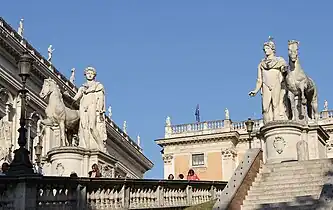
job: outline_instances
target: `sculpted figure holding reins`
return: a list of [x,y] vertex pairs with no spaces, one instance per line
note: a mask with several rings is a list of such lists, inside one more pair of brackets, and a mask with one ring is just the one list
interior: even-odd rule
[[105,115],[105,90],[103,85],[95,80],[97,73],[94,67],[87,67],[84,72],[86,78],[86,82],[79,88],[77,93],[74,97],[74,102],[79,102],[79,112],[80,118],[79,135],[80,143],[84,144],[83,147],[91,149],[104,149],[104,144],[107,138],[106,132]]
[[281,57],[275,56],[276,50],[275,44],[270,36],[268,41],[263,44],[263,50],[265,54],[265,58],[259,63],[258,68],[258,75],[255,89],[249,92],[249,95],[252,97],[256,95],[259,90],[261,90],[262,96],[262,108],[264,124],[271,121],[283,119],[283,116],[285,116],[285,112],[283,102],[284,93],[283,88],[283,81],[284,77],[283,74],[286,70],[287,64],[285,60]]

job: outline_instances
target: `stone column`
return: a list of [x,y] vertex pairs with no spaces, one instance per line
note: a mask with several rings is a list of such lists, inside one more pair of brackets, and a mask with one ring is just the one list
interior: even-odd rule
[[169,174],[173,174],[175,178],[177,176],[173,173],[175,172],[174,167],[174,161],[173,154],[165,154],[163,155],[164,167],[164,178],[167,179],[169,175]]
[[225,181],[229,181],[229,180],[232,176],[235,170],[236,166],[236,158],[237,154],[235,150],[232,148],[227,148],[229,149],[222,150],[222,180]]

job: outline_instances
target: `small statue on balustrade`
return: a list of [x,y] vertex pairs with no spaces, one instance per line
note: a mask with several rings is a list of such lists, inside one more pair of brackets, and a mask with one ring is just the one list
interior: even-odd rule
[[52,49],[52,45],[49,45],[48,50],[48,59],[46,59],[50,62],[52,62],[53,53],[55,49]]
[[75,68],[72,68],[71,71],[70,81],[73,85],[75,81]]
[[226,107],[225,112],[225,118],[226,120],[230,120],[230,116],[229,111]]
[[328,111],[328,101],[326,100],[324,100],[324,107],[323,111]]
[[23,28],[23,23],[24,19],[22,18],[19,23],[18,31],[17,31],[20,36],[23,37],[24,27]]

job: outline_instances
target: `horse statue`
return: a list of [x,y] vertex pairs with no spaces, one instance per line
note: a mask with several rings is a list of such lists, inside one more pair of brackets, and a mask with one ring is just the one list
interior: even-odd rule
[[[306,113],[309,118],[309,119],[318,120],[319,116],[318,111],[318,106],[317,89],[313,80],[305,74],[300,64],[299,56],[298,51],[299,45],[299,41],[293,40],[289,40],[288,43],[289,68],[285,81],[288,91],[293,93],[289,95],[290,99],[292,110],[293,119],[302,118]],[[307,111],[308,112],[303,114],[302,115],[303,109],[306,105]],[[299,110],[298,116],[297,116],[296,109]],[[297,100],[297,108],[295,105]]]
[[[44,99],[48,99],[48,104],[45,111],[47,118],[41,121],[41,126],[51,126],[58,125],[60,130],[61,146],[71,146],[73,137],[77,133],[79,125],[79,111],[70,109],[66,107],[63,101],[62,95],[58,86],[53,79],[49,78],[50,79],[45,79],[39,96]],[[67,137],[66,135],[67,132]]]

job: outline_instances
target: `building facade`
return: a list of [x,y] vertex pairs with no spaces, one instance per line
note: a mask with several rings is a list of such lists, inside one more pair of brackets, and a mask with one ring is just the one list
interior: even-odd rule
[[[28,120],[28,147],[32,154],[31,155],[32,162],[39,159],[46,175],[55,175],[68,176],[70,172],[74,170],[69,167],[66,168],[66,164],[59,162],[51,157],[54,153],[71,154],[80,155],[83,165],[77,166],[79,171],[79,176],[87,176],[87,172],[91,169],[92,164],[97,163],[104,174],[109,177],[119,177],[142,178],[145,172],[151,169],[153,164],[143,153],[139,145],[131,139],[129,135],[117,126],[109,117],[105,116],[107,139],[105,147],[105,151],[91,150],[73,146],[66,148],[61,147],[58,143],[59,128],[56,126],[46,128],[42,136],[40,134],[38,120],[46,118],[45,113],[47,102],[39,96],[45,79],[49,78],[56,82],[58,87],[61,92],[67,91],[71,95],[75,95],[78,89],[75,85],[55,68],[49,59],[45,59],[35,48],[9,25],[4,19],[0,18],[0,118],[0,160],[9,162],[13,159],[12,151],[18,148],[17,140],[20,133],[18,133],[21,105],[21,100],[18,95],[18,91],[21,87],[21,82],[17,65],[18,59],[23,52],[29,52],[30,56],[34,59],[33,69],[27,82],[27,89],[29,90],[26,109]],[[33,148],[38,144],[42,145],[42,151],[40,156],[36,158],[36,152]],[[71,102],[64,98],[64,102],[67,107],[73,109],[77,109]],[[62,161],[66,161],[66,156],[64,156]],[[68,162],[68,164],[75,164],[75,162]],[[73,156],[73,160],[78,157]],[[55,174],[55,169],[59,172]]]
[[[228,181],[235,169],[242,160],[247,149],[252,148],[262,148],[265,156],[265,144],[259,136],[259,130],[263,125],[262,119],[254,120],[254,131],[249,135],[246,128],[245,121],[239,122],[233,122],[227,115],[225,120],[208,121],[195,123],[172,125],[170,117],[167,118],[165,126],[165,134],[164,138],[156,140],[156,143],[162,147],[162,156],[164,163],[164,178],[167,178],[169,174],[173,174],[176,178],[180,173],[186,176],[189,169],[193,169],[201,180],[219,180]],[[320,118],[318,124],[331,136],[327,142],[326,147],[327,157],[332,157],[333,139],[332,135],[333,129],[333,110],[327,110],[327,104],[325,110],[320,113]]]

